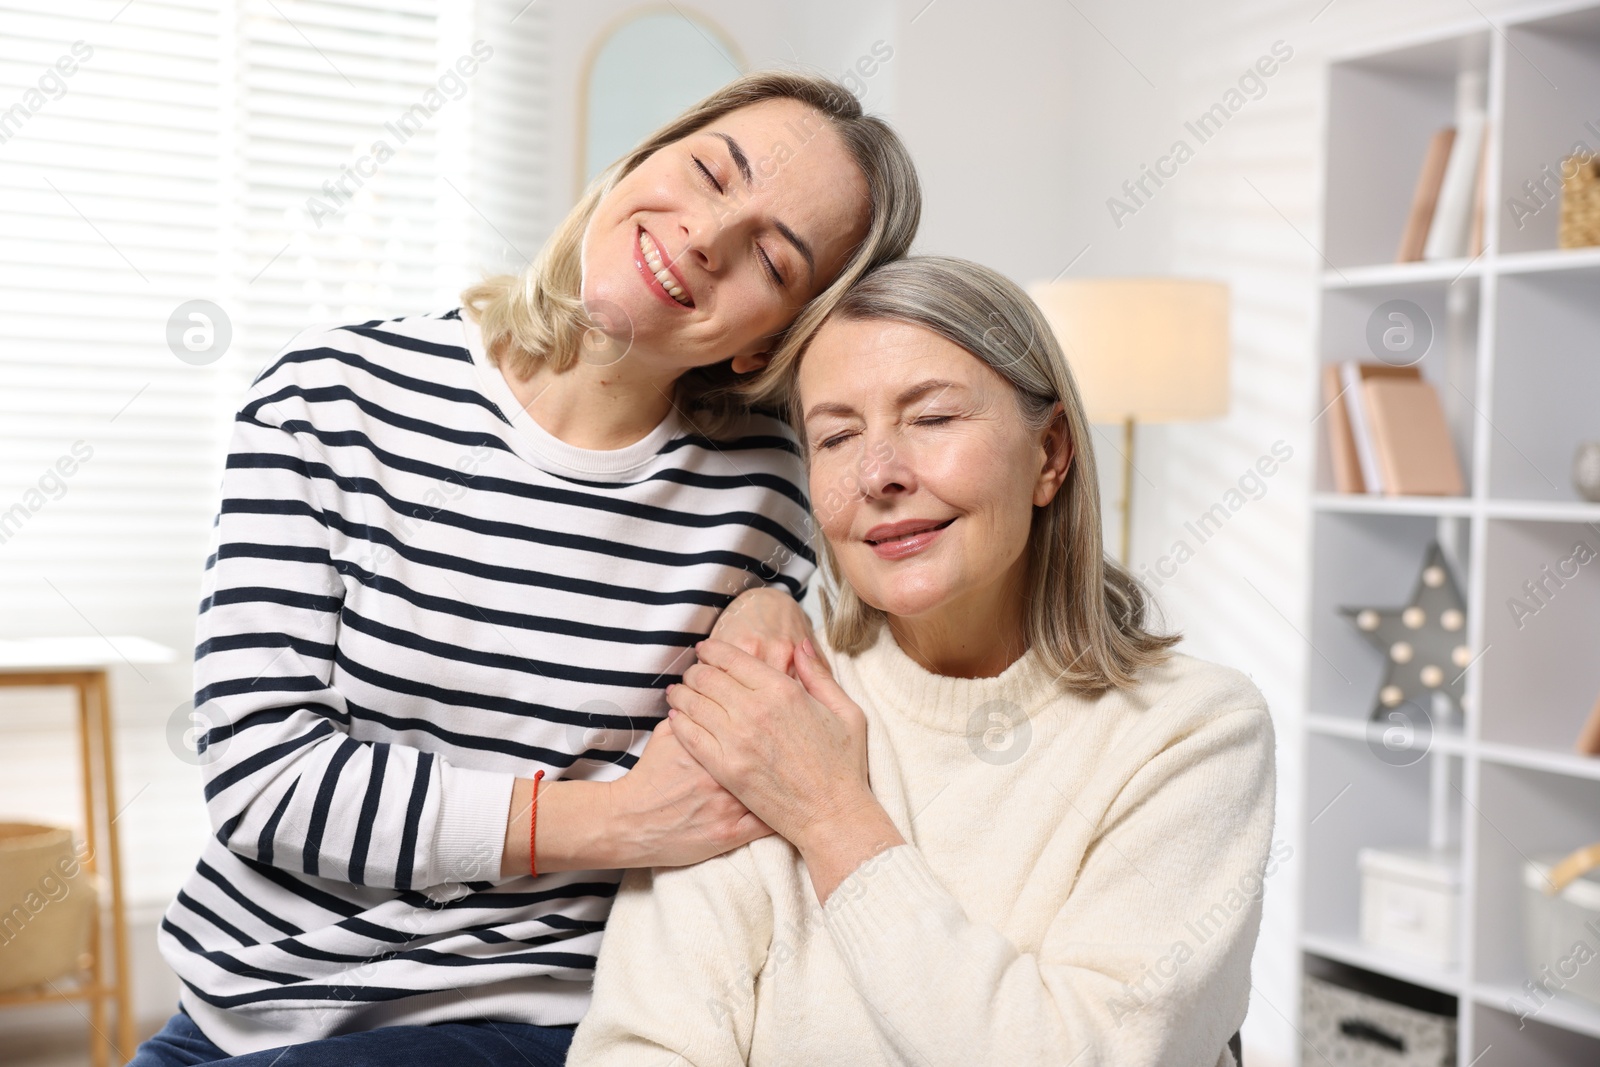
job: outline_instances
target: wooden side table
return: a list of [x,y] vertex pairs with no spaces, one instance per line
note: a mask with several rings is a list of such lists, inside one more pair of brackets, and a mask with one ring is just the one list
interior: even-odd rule
[[[88,1000],[92,1067],[108,1067],[115,1052],[117,1065],[131,1058],[136,1044],[118,838],[113,737],[107,672],[114,666],[171,662],[174,652],[164,646],[136,637],[0,640],[0,687],[69,687],[77,694],[80,767],[83,793],[84,837],[89,853],[82,867],[92,876],[104,868],[110,899],[103,894],[91,941],[88,980],[66,989],[24,990],[0,995],[0,1007],[63,1000]],[[115,1004],[116,1040],[108,1032],[108,1007]]]

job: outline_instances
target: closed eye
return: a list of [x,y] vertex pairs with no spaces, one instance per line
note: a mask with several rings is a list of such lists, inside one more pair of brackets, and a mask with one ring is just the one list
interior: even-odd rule
[[698,169],[708,184],[719,194],[724,193],[724,188],[712,173],[698,157],[692,156],[694,164]]
[[772,261],[765,251],[758,246],[758,253],[762,261],[765,268],[775,283],[781,287],[786,284],[784,278],[777,270]]
[[842,432],[823,439],[817,443],[816,448],[820,450],[830,449],[852,435],[850,432]]
[[924,416],[913,421],[918,425],[937,425],[949,422],[955,417],[951,415],[939,415],[935,416]]

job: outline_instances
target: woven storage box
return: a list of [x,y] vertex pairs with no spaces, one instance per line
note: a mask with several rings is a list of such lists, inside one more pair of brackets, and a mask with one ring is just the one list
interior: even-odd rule
[[1558,246],[1562,248],[1586,247],[1600,245],[1600,153],[1585,155],[1574,155],[1563,161],[1561,171],[1562,181],[1558,234]]
[[79,971],[89,947],[97,905],[94,882],[81,868],[70,829],[0,821],[0,992],[32,986]]
[[1306,974],[1303,979],[1302,1062],[1307,1065],[1329,1063],[1343,1067],[1456,1067],[1456,1018],[1407,1007]]

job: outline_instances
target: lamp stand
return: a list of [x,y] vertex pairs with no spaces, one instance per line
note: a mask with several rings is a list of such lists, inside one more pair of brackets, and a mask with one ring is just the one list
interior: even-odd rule
[[1121,502],[1120,561],[1124,567],[1131,568],[1131,524],[1132,512],[1134,434],[1135,420],[1131,415],[1123,419],[1123,473]]

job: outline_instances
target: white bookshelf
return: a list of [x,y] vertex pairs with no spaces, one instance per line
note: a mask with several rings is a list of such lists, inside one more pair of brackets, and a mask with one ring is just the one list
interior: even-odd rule
[[[1523,984],[1521,872],[1522,857],[1600,841],[1600,760],[1573,755],[1571,746],[1600,689],[1600,558],[1586,565],[1519,629],[1507,601],[1582,540],[1600,552],[1600,506],[1581,500],[1570,486],[1571,457],[1580,440],[1600,439],[1600,249],[1557,250],[1555,197],[1519,228],[1506,201],[1547,162],[1554,172],[1575,141],[1599,148],[1600,86],[1600,4],[1590,2],[1513,17],[1474,20],[1435,35],[1336,59],[1330,66],[1326,118],[1323,256],[1317,343],[1322,363],[1376,358],[1366,345],[1365,322],[1383,302],[1403,298],[1424,309],[1435,337],[1420,367],[1440,393],[1470,490],[1463,498],[1386,498],[1335,493],[1324,429],[1317,421],[1318,480],[1313,498],[1307,711],[1302,738],[1305,863],[1299,940],[1303,954],[1372,971],[1458,998],[1458,1064],[1485,1067],[1600,1064],[1600,1007],[1560,998],[1521,1025],[1507,1004]],[[1437,724],[1426,755],[1404,767],[1379,759],[1368,746],[1367,718],[1385,665],[1338,607],[1401,605],[1409,595],[1428,542],[1442,543],[1468,603],[1468,639],[1477,656],[1468,670],[1465,720]],[[1359,939],[1357,853],[1362,847],[1431,845],[1461,848],[1463,896],[1457,967],[1446,970],[1363,945]],[[1489,117],[1486,252],[1474,258],[1404,264],[1392,262],[1429,135],[1455,121],[1458,93],[1477,90]],[[1323,408],[1319,371],[1314,412]]]

